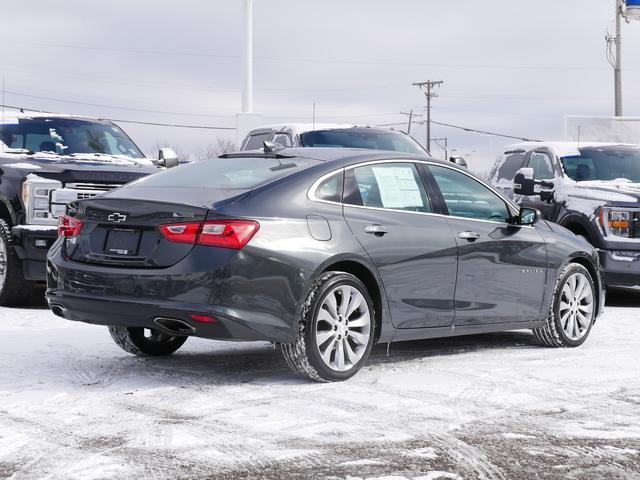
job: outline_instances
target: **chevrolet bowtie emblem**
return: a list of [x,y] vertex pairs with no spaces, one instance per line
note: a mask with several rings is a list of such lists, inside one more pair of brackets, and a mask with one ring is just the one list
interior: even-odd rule
[[128,215],[124,215],[117,212],[114,212],[107,217],[108,220],[111,221],[118,223],[126,221]]

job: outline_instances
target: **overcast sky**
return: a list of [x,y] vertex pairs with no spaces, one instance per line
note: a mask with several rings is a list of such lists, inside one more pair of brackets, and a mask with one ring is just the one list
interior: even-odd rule
[[[398,113],[413,108],[421,113],[425,97],[410,83],[429,79],[445,81],[433,106],[433,120],[531,138],[554,139],[563,137],[564,114],[613,115],[613,74],[605,58],[605,32],[613,27],[614,0],[391,0],[255,0],[255,107],[267,123],[311,120],[313,102],[317,103],[317,120],[374,124],[401,122],[406,118]],[[111,118],[233,127],[240,102],[242,35],[242,0],[183,0],[179,2],[136,0],[85,1],[3,0],[0,21],[0,75],[5,77],[6,104]],[[195,151],[215,142],[217,136],[235,137],[233,132],[222,132],[122,125],[149,155],[155,142],[167,141],[185,151]],[[640,21],[624,26],[624,98],[626,115],[640,116]],[[472,156],[477,165],[486,165],[506,140],[434,126],[434,137],[448,137],[450,146]],[[414,127],[415,138],[424,143],[424,127]]]

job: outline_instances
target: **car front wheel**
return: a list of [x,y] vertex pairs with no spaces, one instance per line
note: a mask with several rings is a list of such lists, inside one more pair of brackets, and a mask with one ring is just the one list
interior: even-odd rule
[[296,373],[310,380],[321,382],[343,381],[355,375],[366,361],[373,345],[374,331],[374,309],[370,294],[360,280],[351,274],[340,272],[326,272],[311,287],[307,297],[298,329],[296,342],[282,345],[283,354],[288,365]]
[[588,270],[582,265],[571,263],[562,270],[556,283],[551,311],[543,326],[533,330],[534,335],[542,345],[550,347],[577,347],[585,342],[589,334],[595,319],[597,294],[593,280]]
[[119,326],[109,326],[109,331],[115,343],[125,351],[132,354],[142,356],[164,356],[172,354],[180,348],[186,341],[188,337],[184,336],[171,336],[154,329],[134,328]]

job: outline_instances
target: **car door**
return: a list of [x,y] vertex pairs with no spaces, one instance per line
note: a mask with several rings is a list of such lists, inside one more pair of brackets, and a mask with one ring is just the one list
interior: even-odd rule
[[447,327],[452,325],[454,317],[454,296],[457,267],[457,245],[445,216],[433,214],[432,201],[425,187],[419,172],[422,167],[414,162],[394,162],[385,161],[358,165],[346,169],[343,201],[345,218],[351,230],[366,251],[380,274],[388,300],[394,327],[401,328]]
[[[528,156],[527,167],[533,169],[534,177],[537,180],[543,180],[553,182],[555,178],[560,177],[559,166],[554,160],[554,156],[545,150],[534,150]],[[551,198],[543,198],[539,195],[522,197],[520,204],[525,207],[535,208],[541,211],[544,218],[552,221],[556,218],[557,210],[556,202]]]
[[428,171],[432,174],[448,213],[448,219],[458,245],[458,268],[455,299],[455,327],[481,324],[536,320],[541,318],[545,288],[547,265],[546,245],[540,233],[533,226],[518,226],[508,222],[516,212],[498,194],[476,179],[460,170],[438,165],[430,165]]

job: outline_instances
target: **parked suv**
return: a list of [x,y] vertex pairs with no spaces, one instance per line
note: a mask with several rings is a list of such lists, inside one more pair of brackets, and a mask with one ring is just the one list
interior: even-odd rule
[[377,127],[359,126],[346,124],[290,124],[286,125],[271,125],[257,128],[249,132],[242,144],[241,151],[261,149],[265,141],[279,144],[285,147],[332,147],[355,148],[389,151],[395,151],[429,157],[428,152],[416,141],[409,135],[399,130]]
[[640,146],[597,143],[548,143],[530,142],[508,146],[499,157],[490,175],[490,183],[504,194],[524,206],[539,209],[545,218],[564,226],[599,249],[607,285],[631,286],[640,285]]
[[148,159],[128,136],[116,125],[108,121],[72,116],[36,114],[5,114],[0,119],[0,305],[18,304],[26,299],[30,293],[34,282],[43,282],[45,278],[45,262],[47,251],[57,237],[58,216],[64,213],[66,204],[73,201],[94,197],[131,181],[158,171],[160,167],[178,165],[175,153],[169,149],[162,149],[158,160]]

